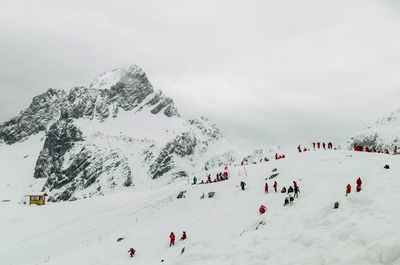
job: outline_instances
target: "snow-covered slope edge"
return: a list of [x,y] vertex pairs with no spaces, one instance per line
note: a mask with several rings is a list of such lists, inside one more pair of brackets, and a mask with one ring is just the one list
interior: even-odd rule
[[387,150],[391,151],[395,150],[396,146],[400,146],[400,109],[387,116],[378,120],[360,132],[350,137],[342,146],[342,148],[352,150],[354,145],[366,147],[371,148],[382,151]]

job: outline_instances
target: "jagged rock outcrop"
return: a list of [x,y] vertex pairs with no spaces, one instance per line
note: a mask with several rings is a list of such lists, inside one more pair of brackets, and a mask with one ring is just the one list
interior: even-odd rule
[[165,147],[161,151],[159,155],[156,159],[150,166],[149,173],[153,179],[155,179],[170,171],[174,166],[174,154],[180,157],[184,157],[189,156],[194,154],[194,150],[196,146],[196,139],[191,133],[186,132],[176,137],[172,142],[167,143]]
[[50,89],[44,93],[34,98],[30,106],[17,116],[6,122],[0,125],[0,142],[4,142],[8,144],[13,144],[41,131],[45,131],[49,126],[59,118],[62,109],[68,117],[76,119],[82,118],[95,119],[102,121],[111,117],[116,118],[120,108],[125,111],[142,111],[145,107],[153,114],[163,113],[166,117],[180,116],[172,99],[164,96],[161,91],[155,92],[144,71],[139,66],[132,66],[127,70],[121,69],[115,70],[105,73],[93,82],[89,88],[83,87],[75,87],[68,92],[60,90]]
[[56,120],[60,114],[60,106],[63,106],[67,95],[66,91],[52,89],[50,88],[44,93],[33,98],[32,102],[28,108],[23,111],[17,116],[6,122],[0,124],[0,142],[4,142],[8,144],[12,144],[24,140],[31,135],[35,134],[46,129],[48,125]]

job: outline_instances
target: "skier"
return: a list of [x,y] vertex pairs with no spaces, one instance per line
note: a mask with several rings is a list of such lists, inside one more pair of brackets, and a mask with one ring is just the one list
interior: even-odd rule
[[277,192],[277,182],[275,181],[273,186],[275,191],[276,194]]
[[183,233],[180,239],[180,241],[182,241],[186,239],[187,238],[186,233],[184,230]]
[[286,193],[286,188],[284,186],[281,191],[281,193]]
[[196,184],[197,182],[197,177],[194,177],[193,180],[193,184]]
[[295,191],[294,190],[292,186],[291,185],[288,189],[287,193],[291,193]]
[[269,184],[265,183],[265,193],[268,193],[268,185]]
[[173,246],[175,241],[175,236],[173,232],[172,231],[169,237],[170,237],[170,243],[169,247]]
[[246,183],[243,181],[241,181],[240,185],[242,190],[245,190]]
[[266,210],[266,207],[263,205],[261,205],[259,209],[260,214],[264,214]]
[[361,190],[362,181],[361,181],[360,177],[359,177],[356,182],[357,185],[356,190],[358,192],[362,191]]
[[131,249],[127,252],[130,254],[130,257],[133,257],[136,251],[132,248],[129,248]]
[[348,196],[351,192],[351,186],[349,183],[346,188],[346,196]]

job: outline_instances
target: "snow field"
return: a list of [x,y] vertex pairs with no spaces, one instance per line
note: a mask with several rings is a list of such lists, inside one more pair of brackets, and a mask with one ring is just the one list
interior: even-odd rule
[[[73,264],[164,264],[159,261],[164,258],[166,264],[207,264],[302,264],[306,265],[331,264],[400,264],[400,235],[398,228],[400,214],[398,202],[400,191],[399,156],[343,151],[312,151],[303,153],[286,153],[287,159],[246,166],[247,178],[242,167],[229,167],[230,179],[222,182],[198,185],[188,185],[186,180],[178,181],[174,184],[146,191],[142,190],[122,192],[80,201],[51,204],[41,207],[10,204],[0,204],[2,216],[0,228],[0,264],[52,264],[56,265]],[[282,207],[286,194],[272,193],[274,180],[278,181],[278,192],[284,184],[287,188],[294,180],[298,182],[301,194],[291,207]],[[270,176],[274,167],[280,175],[269,181],[270,193],[264,194],[265,178]],[[363,191],[355,194],[355,182],[358,176],[363,180]],[[174,247],[169,248],[169,234],[173,230],[177,239]],[[349,182],[352,186],[352,192],[349,197],[345,197],[345,187]],[[127,252],[131,246],[137,250],[136,256],[131,259]],[[268,208],[263,216],[257,212],[262,203]],[[186,231],[188,238],[185,242],[179,241],[182,231]],[[175,199],[180,190],[186,190],[185,198]],[[241,191],[239,185],[241,179],[247,183],[245,191]],[[207,198],[207,192],[216,192],[215,198]],[[340,203],[339,209],[332,209],[335,201]],[[198,176],[200,182],[207,173],[201,172]],[[390,164],[391,170],[383,169],[384,164]],[[119,236],[125,239],[117,243]],[[204,192],[205,199],[199,199]],[[31,230],[30,224],[37,228]],[[211,173],[213,179],[216,171]],[[181,256],[183,246],[185,250]]]

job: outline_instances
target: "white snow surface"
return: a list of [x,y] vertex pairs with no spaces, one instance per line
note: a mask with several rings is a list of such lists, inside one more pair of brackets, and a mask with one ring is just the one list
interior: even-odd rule
[[[230,180],[211,184],[189,185],[189,179],[178,179],[170,185],[160,185],[141,190],[135,189],[73,202],[51,203],[44,206],[34,206],[22,205],[12,200],[12,195],[3,184],[10,180],[6,175],[7,171],[2,171],[0,196],[0,265],[68,265],[72,264],[99,265],[139,264],[143,265],[166,264],[186,265],[237,264],[333,265],[400,264],[400,233],[398,228],[400,215],[398,200],[400,193],[400,156],[346,151],[336,151],[284,152],[287,158],[243,167],[229,167]],[[292,206],[283,207],[285,194],[271,192],[274,179],[278,182],[278,189],[292,184],[293,179],[298,182],[301,193]],[[14,169],[22,174],[32,166],[29,157],[18,161],[26,161],[14,165]],[[278,169],[279,176],[269,181],[270,194],[264,194],[265,178],[270,176],[274,168]],[[355,181],[359,176],[363,181],[363,191],[355,193]],[[177,238],[175,246],[169,248],[169,235],[172,230]],[[345,187],[350,182],[354,191],[345,198]],[[262,203],[268,208],[264,215],[259,215],[258,208]],[[138,253],[131,259],[127,252],[132,246]],[[188,240],[178,241],[182,231],[187,231]],[[242,179],[248,184],[243,192],[238,186]],[[185,198],[177,199],[177,194],[186,189]],[[215,198],[207,198],[207,192],[216,192]],[[335,201],[340,203],[339,209],[332,209]],[[18,182],[9,187],[17,192]],[[198,172],[201,181],[207,172]],[[383,169],[384,164],[389,164],[391,169]],[[218,167],[211,175],[223,169]],[[11,202],[1,202],[9,197]],[[206,199],[199,199],[204,192]],[[125,238],[117,243],[119,237]],[[256,229],[260,222],[265,222]]]

